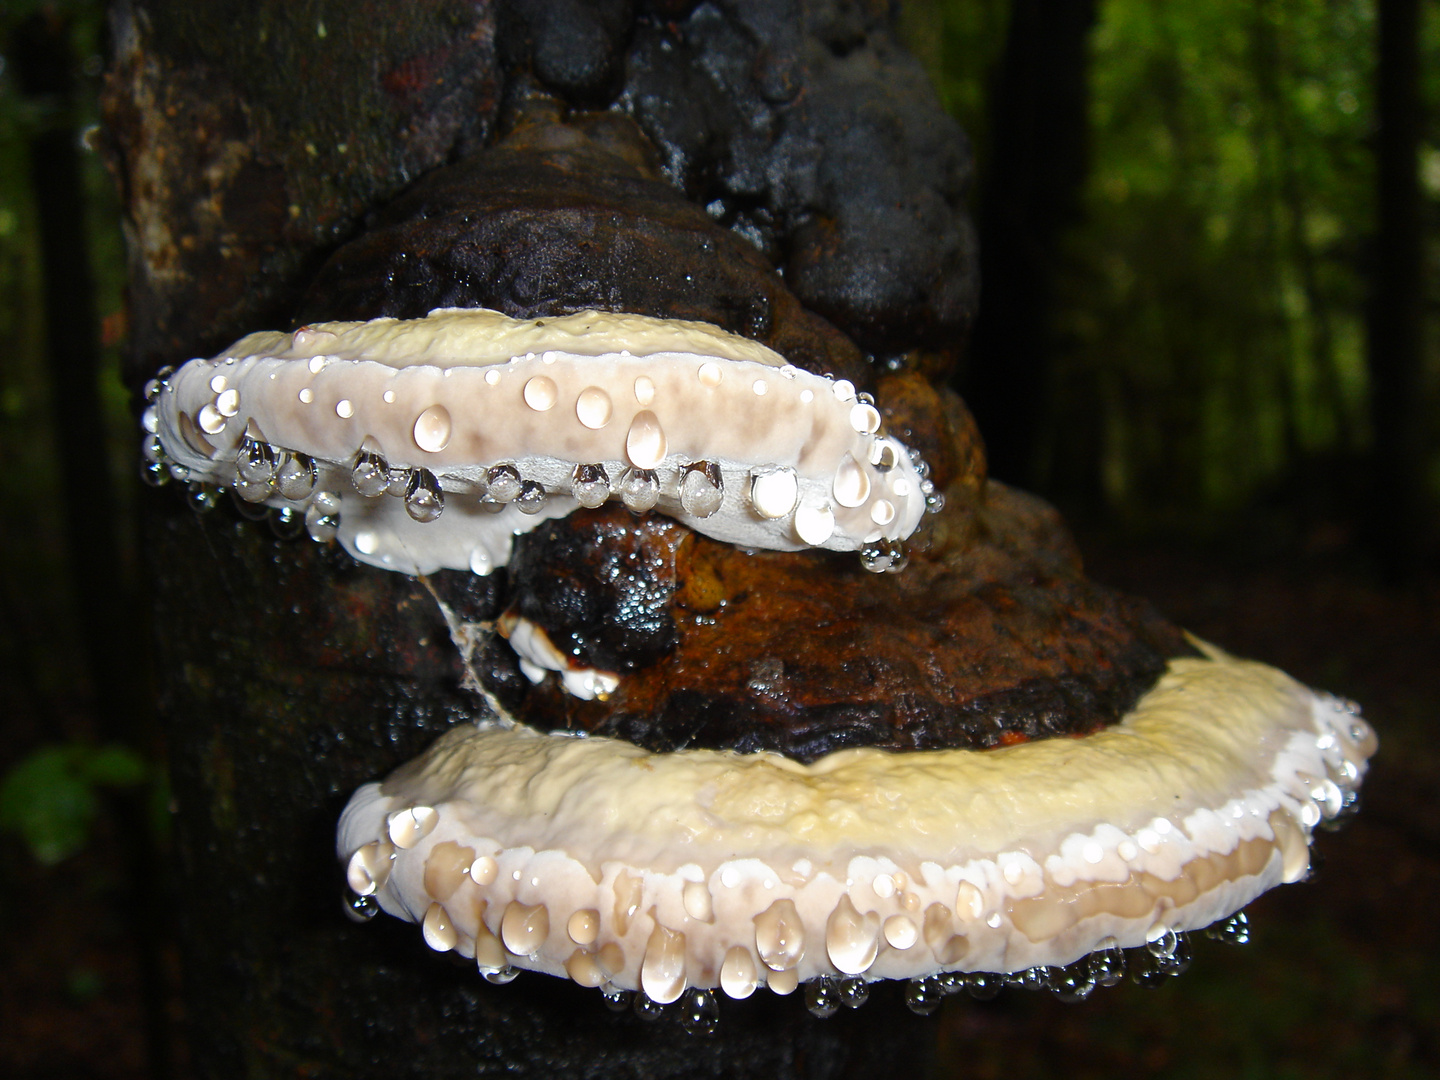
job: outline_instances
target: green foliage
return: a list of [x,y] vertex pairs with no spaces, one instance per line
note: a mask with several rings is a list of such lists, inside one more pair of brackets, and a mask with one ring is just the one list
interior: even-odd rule
[[0,784],[0,829],[20,836],[40,863],[52,866],[84,848],[101,805],[101,790],[131,788],[149,778],[149,768],[136,753],[120,745],[96,746],[77,743],[50,745],[36,750],[11,769]]
[[1077,459],[1069,433],[1082,432],[1084,460],[1097,463],[1106,501],[1119,509],[1192,507],[1204,514],[1234,506],[1307,456],[1357,453],[1367,442],[1361,250],[1372,219],[1372,168],[1365,140],[1370,127],[1374,16],[1369,0],[1319,4],[1306,0],[1221,0],[1203,5],[1176,5],[1157,0],[1108,0],[1092,40],[1092,162],[1086,221],[1071,239],[1059,329],[1062,361],[1055,369],[1052,463]]

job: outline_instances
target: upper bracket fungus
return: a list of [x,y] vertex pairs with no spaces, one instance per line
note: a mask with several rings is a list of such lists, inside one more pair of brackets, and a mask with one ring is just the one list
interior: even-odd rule
[[251,334],[211,360],[194,360],[155,384],[145,426],[156,435],[146,454],[192,480],[232,487],[242,500],[301,510],[315,539],[337,538],[359,561],[412,574],[459,568],[485,574],[509,561],[512,537],[545,520],[618,498],[634,511],[658,510],[713,538],[753,548],[860,550],[868,568],[896,568],[894,551],[938,500],[917,456],[883,432],[875,400],[849,382],[797,368],[763,345],[701,323],[590,311],[525,321],[482,309],[441,309],[423,319],[317,324],[293,332]]

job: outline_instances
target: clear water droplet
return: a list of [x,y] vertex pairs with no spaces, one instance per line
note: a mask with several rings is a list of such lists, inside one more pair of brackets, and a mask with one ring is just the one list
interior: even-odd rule
[[1173,955],[1179,943],[1180,937],[1175,930],[1167,928],[1155,938],[1147,942],[1145,947],[1150,954],[1157,958],[1165,958]]
[[946,502],[944,494],[937,490],[933,490],[925,495],[926,511],[932,514],[938,514],[944,509]]
[[242,440],[237,454],[236,463],[237,476],[241,479],[268,487],[274,478],[277,464],[277,459],[274,448],[246,434]]
[[500,464],[490,468],[487,473],[487,497],[492,501],[498,503],[507,503],[517,498],[521,493],[522,481],[519,471],[513,464]]
[[571,491],[572,495],[581,506],[594,509],[604,503],[610,494],[610,481],[604,466],[599,464],[581,464],[576,466],[572,474]]
[[183,482],[188,481],[190,476],[190,471],[188,467],[179,463],[171,463],[169,466],[170,473],[173,479]]
[[653,470],[627,468],[622,475],[618,487],[618,492],[627,508],[637,513],[646,511],[654,507],[658,501],[659,491],[658,477]]
[[680,503],[687,514],[702,518],[709,517],[719,510],[724,498],[724,483],[718,464],[700,460],[685,467],[680,486]]
[[681,1003],[681,1023],[688,1032],[699,1035],[712,1035],[719,1029],[720,1009],[713,993],[709,990],[701,988],[692,988],[685,993]]
[[652,999],[642,991],[635,991],[632,1006],[633,1010],[637,1016],[646,1021],[654,1021],[663,1016],[665,1007]]
[[601,988],[602,997],[607,1007],[613,1012],[619,1013],[627,1011],[631,1005],[631,991],[618,988],[609,983]]
[[833,1016],[841,1006],[841,998],[837,979],[829,976],[822,976],[809,981],[805,985],[804,996],[807,1010],[814,1016],[824,1019]]
[[908,555],[902,543],[883,539],[874,544],[863,547],[860,552],[862,567],[873,573],[898,573],[908,565]]
[[977,1000],[993,1000],[1004,987],[1004,977],[998,974],[989,972],[973,972],[968,974],[965,985],[966,992],[973,998]]
[[345,913],[353,921],[360,923],[366,923],[375,917],[380,911],[379,903],[374,895],[360,895],[347,888],[344,892],[343,900]]
[[1049,989],[1060,1000],[1069,1003],[1078,1003],[1088,998],[1097,986],[1092,966],[1087,955],[1065,967],[1052,967],[1049,972]]
[[297,539],[306,532],[305,513],[294,507],[287,506],[274,509],[269,519],[271,529],[275,536],[281,540],[290,541]]
[[140,470],[141,479],[148,486],[157,488],[169,483],[171,479],[170,471],[166,464],[157,460],[150,460],[142,463]]
[[1099,948],[1088,957],[1092,974],[1097,985],[1107,987],[1116,985],[1123,979],[1126,967],[1125,951],[1114,938],[1110,937],[1103,940]]
[[[237,476],[232,491],[236,499],[237,505],[242,501],[247,504],[255,504],[262,503],[272,495],[273,491],[271,483],[267,481],[253,481]],[[257,519],[264,516],[264,512],[254,513],[257,508],[252,505],[246,510],[242,510],[245,516]]]
[[1243,945],[1250,941],[1250,930],[1247,914],[1243,911],[1239,911],[1207,928],[1204,932],[1207,938],[1228,944]]
[[317,468],[312,458],[304,453],[282,451],[277,460],[275,477],[276,487],[282,497],[296,501],[301,501],[309,497],[316,485],[318,478]]
[[519,974],[519,970],[508,964],[500,968],[484,970],[483,977],[489,982],[495,985],[505,985],[515,980]]
[[357,454],[351,473],[351,480],[356,492],[367,498],[377,497],[384,493],[389,484],[389,469],[388,464],[383,456],[374,451],[362,450]]
[[933,977],[928,978],[917,978],[909,980],[904,993],[905,1005],[916,1015],[931,1015],[937,1010],[943,999],[943,991]]
[[387,495],[403,498],[407,492],[412,475],[410,469],[392,467],[388,473],[388,480],[385,491]]
[[848,1008],[857,1008],[865,1004],[868,1000],[870,992],[869,984],[863,978],[853,977],[840,980],[839,995],[841,1003]]
[[145,461],[168,463],[170,459],[165,451],[162,441],[157,435],[147,435],[142,439],[141,448],[142,456]]
[[341,500],[339,495],[333,492],[323,491],[317,493],[305,512],[305,524],[311,538],[319,542],[333,540],[340,525],[340,514]]
[[519,493],[516,497],[515,502],[517,507],[522,513],[531,514],[536,514],[543,510],[548,499],[543,485],[535,481],[528,480],[522,482]]
[[219,497],[219,492],[217,488],[208,484],[196,482],[192,482],[187,485],[187,503],[194,512],[202,514],[211,511],[218,505]]
[[404,494],[405,507],[410,517],[420,523],[433,522],[441,516],[445,506],[444,494],[435,475],[429,469],[419,468],[409,474]]

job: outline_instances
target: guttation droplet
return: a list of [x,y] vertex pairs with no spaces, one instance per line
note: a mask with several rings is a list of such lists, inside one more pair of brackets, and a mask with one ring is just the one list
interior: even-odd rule
[[198,482],[189,482],[187,486],[187,503],[193,511],[199,514],[207,513],[215,508],[219,500],[219,491],[211,485]]
[[626,1012],[631,1006],[631,991],[618,988],[610,984],[606,984],[602,989],[602,997],[607,1007],[613,1012]]
[[531,514],[537,514],[543,509],[546,503],[546,493],[543,485],[535,481],[527,480],[522,482],[519,492],[515,500],[516,505],[522,513]]
[[277,461],[275,451],[267,444],[246,435],[241,442],[236,460],[237,474],[240,479],[256,484],[266,486],[270,485],[275,476]]
[[444,494],[434,473],[425,468],[417,468],[410,473],[404,497],[406,509],[411,518],[420,523],[429,523],[439,518],[444,511]]
[[334,539],[340,525],[341,498],[338,494],[328,491],[322,491],[317,493],[305,511],[305,525],[312,539],[322,542]]
[[360,895],[347,888],[344,897],[344,905],[346,913],[353,921],[363,923],[368,922],[376,916],[380,910],[379,902],[374,895]]
[[642,991],[636,991],[633,1000],[633,1011],[642,1019],[650,1021],[658,1020],[664,1013],[664,1006],[654,1001]]
[[318,472],[314,460],[308,455],[298,452],[282,451],[277,461],[275,478],[277,490],[282,497],[299,502],[308,497],[315,488],[318,478]]
[[658,478],[653,470],[632,468],[627,468],[622,476],[618,487],[619,493],[626,507],[635,512],[644,512],[654,507],[658,501],[659,491]]
[[484,971],[484,978],[489,982],[496,985],[504,985],[513,981],[519,975],[519,970],[507,964],[503,967]]
[[718,1029],[720,1016],[719,1006],[713,993],[709,990],[701,988],[692,988],[686,992],[681,1002],[681,1019],[683,1027],[690,1033],[700,1035],[711,1035]]
[[513,501],[520,495],[522,488],[522,480],[518,469],[512,464],[500,464],[490,468],[487,473],[487,497],[494,502],[505,503]]
[[376,452],[363,450],[357,454],[351,475],[352,484],[358,493],[367,498],[377,497],[384,493],[390,482],[388,464],[383,456]]
[[719,510],[724,498],[723,476],[717,463],[707,461],[693,462],[686,467],[680,484],[680,503],[687,514],[702,518],[709,517]]
[[807,1011],[818,1018],[828,1018],[836,1013],[842,1003],[837,979],[830,976],[821,976],[805,983],[805,999]]
[[287,541],[298,539],[306,530],[304,513],[295,507],[285,506],[275,509],[270,516],[269,521],[271,530],[277,538]]
[[935,1012],[943,998],[943,992],[936,979],[929,977],[911,979],[906,987],[904,995],[906,1006],[913,1012],[919,1015],[929,1015]]
[[610,479],[602,464],[578,464],[572,473],[571,494],[582,507],[595,508],[603,504],[610,496]]

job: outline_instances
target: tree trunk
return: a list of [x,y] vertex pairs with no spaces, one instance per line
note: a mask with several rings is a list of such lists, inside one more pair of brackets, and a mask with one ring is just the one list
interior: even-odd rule
[[1095,18],[1094,0],[1067,0],[1063,5],[1017,0],[1011,6],[1005,49],[989,95],[993,155],[984,172],[980,217],[982,304],[961,389],[985,436],[992,474],[1011,483],[1033,484],[1039,431],[1044,415],[1049,368],[1055,353],[1054,308],[1063,233],[1078,220],[1088,167],[1088,37]]
[[1400,580],[1416,570],[1423,535],[1425,435],[1422,386],[1423,257],[1418,166],[1421,113],[1419,94],[1419,6],[1416,0],[1382,0],[1378,7],[1379,40],[1377,62],[1377,221],[1367,330],[1373,436],[1373,510],[1370,518],[1372,544],[1389,576]]

